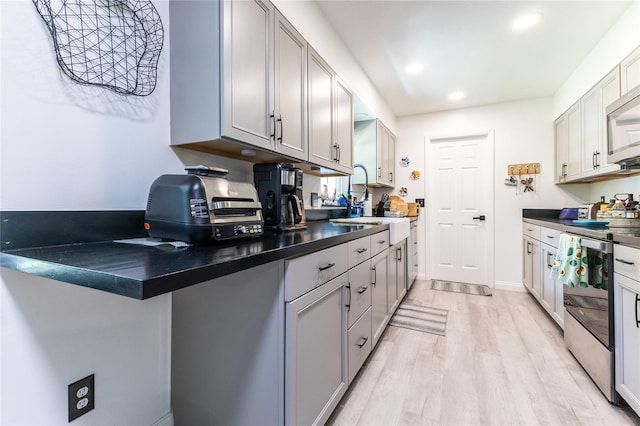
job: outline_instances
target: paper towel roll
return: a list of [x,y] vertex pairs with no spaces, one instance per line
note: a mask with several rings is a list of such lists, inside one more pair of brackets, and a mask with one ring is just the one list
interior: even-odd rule
[[364,210],[363,215],[367,217],[368,216],[369,217],[373,216],[372,209],[372,204],[371,197],[368,198],[370,199],[365,200],[363,203]]

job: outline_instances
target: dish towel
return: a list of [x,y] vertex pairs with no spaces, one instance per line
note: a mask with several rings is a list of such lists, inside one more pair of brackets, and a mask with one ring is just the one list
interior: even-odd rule
[[550,274],[551,278],[571,287],[588,287],[589,267],[587,254],[581,245],[581,238],[577,236],[566,234],[561,234],[559,241],[557,253]]

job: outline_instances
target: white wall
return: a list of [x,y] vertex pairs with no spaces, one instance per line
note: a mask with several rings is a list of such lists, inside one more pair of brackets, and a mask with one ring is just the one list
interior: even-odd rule
[[[427,190],[431,171],[425,169],[425,137],[448,135],[461,135],[480,130],[494,130],[495,144],[493,183],[494,193],[495,260],[494,273],[496,288],[520,288],[522,273],[521,246],[521,222],[523,208],[551,208],[574,207],[587,199],[589,195],[588,185],[557,186],[553,184],[554,169],[553,126],[551,115],[552,98],[540,98],[474,108],[404,117],[398,119],[396,159],[409,156],[411,163],[407,168],[396,165],[397,182],[396,187],[404,186],[408,188],[408,199],[412,200],[417,197],[425,197],[428,205],[431,198]],[[508,164],[527,162],[541,162],[541,172],[534,181],[535,192],[516,193],[515,188],[506,186],[504,181]],[[420,243],[425,248],[428,244],[428,230],[429,218],[426,216]],[[422,172],[422,179],[413,182],[409,176],[413,169]],[[425,252],[420,268],[429,277]]]
[[[160,174],[181,171],[183,164],[169,147],[168,26],[168,2],[154,1],[166,30],[157,88],[151,96],[145,98],[123,97],[102,89],[91,89],[72,83],[59,71],[48,35],[32,1],[1,1],[0,6],[0,56],[2,107],[0,114],[0,207],[5,210],[93,210],[144,209],[148,189],[152,180]],[[143,302],[3,269],[0,281],[0,424],[58,425],[67,423],[67,385],[95,372],[96,409],[77,420],[73,424],[152,424],[170,413],[170,295],[160,296]]]
[[312,46],[348,84],[350,88],[389,129],[395,133],[396,127],[396,116],[389,108],[358,63],[354,59],[337,34],[315,3],[307,0],[271,0],[285,17],[291,22],[307,41]]
[[555,94],[553,106],[553,120],[558,117],[587,92],[640,44],[640,32],[638,28],[640,21],[640,0],[635,0],[612,27]]

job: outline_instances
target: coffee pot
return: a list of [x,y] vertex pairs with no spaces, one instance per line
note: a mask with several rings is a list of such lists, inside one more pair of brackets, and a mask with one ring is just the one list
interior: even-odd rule
[[266,163],[253,165],[254,183],[261,203],[265,226],[279,230],[293,230],[306,228],[301,225],[303,214],[302,192],[303,171],[288,163]]

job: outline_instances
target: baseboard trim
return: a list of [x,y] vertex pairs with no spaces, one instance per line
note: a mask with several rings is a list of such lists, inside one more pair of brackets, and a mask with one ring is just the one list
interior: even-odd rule
[[495,289],[511,291],[520,292],[527,292],[527,290],[525,286],[521,283],[517,282],[511,282],[495,281],[495,285],[494,287]]

